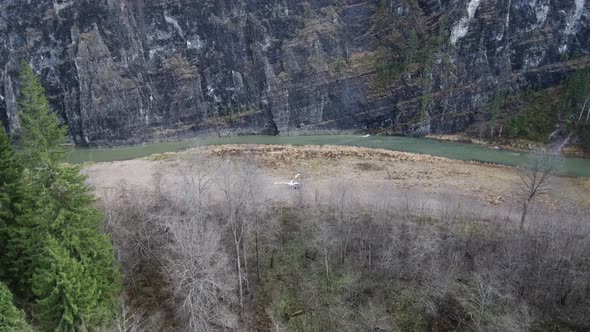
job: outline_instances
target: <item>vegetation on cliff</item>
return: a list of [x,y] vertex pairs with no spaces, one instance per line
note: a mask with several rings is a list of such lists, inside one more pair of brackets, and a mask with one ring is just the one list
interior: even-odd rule
[[[68,125],[71,141],[81,145],[134,144],[156,139],[211,133],[281,134],[366,130],[372,133],[419,135],[456,133],[489,118],[488,108],[496,85],[516,96],[533,85],[543,89],[555,87],[576,68],[589,68],[589,50],[588,7],[563,0],[541,10],[535,1],[420,1],[414,0],[344,1],[340,0],[247,2],[198,0],[188,1],[157,0],[113,6],[111,1],[29,1],[5,0],[0,5],[0,19],[14,24],[0,24],[0,38],[11,41],[0,46],[0,119],[11,135],[19,129],[19,112],[15,99],[20,61],[25,60],[37,71],[49,92],[51,105]],[[499,121],[521,112],[519,108],[511,108]],[[424,113],[423,102],[426,98],[430,102]]]
[[489,109],[489,120],[475,124],[470,131],[472,135],[491,140],[522,139],[549,144],[563,145],[577,141],[588,151],[590,151],[590,69],[582,69],[573,73],[557,87],[544,89],[531,89],[521,94],[512,94],[497,87]]

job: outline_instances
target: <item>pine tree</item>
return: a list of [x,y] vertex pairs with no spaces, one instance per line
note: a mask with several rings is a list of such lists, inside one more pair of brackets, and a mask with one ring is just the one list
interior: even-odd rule
[[55,218],[49,225],[48,233],[60,241],[60,245],[67,249],[72,256],[80,258],[81,263],[86,264],[86,271],[96,279],[98,291],[104,296],[101,300],[103,306],[108,307],[113,305],[113,296],[118,294],[120,282],[117,267],[115,263],[112,245],[107,235],[102,232],[101,227],[104,220],[103,216],[94,206],[95,199],[91,189],[85,182],[85,176],[81,175],[77,166],[62,166],[57,169],[55,181],[51,187],[52,191],[49,197],[48,206],[55,206],[58,210]]
[[0,282],[0,331],[32,331],[31,327],[27,323],[25,319],[25,315],[23,311],[19,310],[13,303],[13,296],[9,289],[4,283]]
[[84,331],[93,326],[101,326],[110,315],[101,305],[101,293],[96,280],[88,269],[89,264],[72,257],[68,251],[54,237],[48,236],[40,263],[33,277],[33,290],[39,299],[33,307],[33,316],[43,329],[62,332]]
[[7,275],[7,269],[8,263],[6,254],[8,249],[7,245],[9,238],[8,232],[17,222],[17,220],[23,212],[23,204],[25,199],[23,175],[23,167],[16,155],[10,144],[10,140],[3,128],[0,128],[0,278],[5,279]]
[[[46,164],[57,164],[57,157],[59,150],[59,141],[56,137],[63,134],[63,130],[57,126],[57,117],[51,113],[43,88],[28,65],[24,64],[21,74],[19,104],[22,127],[22,138],[24,159],[29,169],[25,169],[18,163],[6,134],[0,139],[3,154],[0,158],[2,165],[2,174],[4,182],[10,181],[12,185],[5,185],[3,199],[12,202],[8,209],[3,209],[4,226],[0,232],[0,237],[3,241],[0,247],[3,251],[0,271],[4,271],[3,279],[7,281],[16,295],[25,300],[31,300],[33,296],[31,288],[31,282],[35,258],[39,249],[39,238],[43,234],[42,229],[47,223],[47,218],[51,216],[51,208],[43,192],[49,185],[48,180],[41,183],[40,179],[48,179],[52,172]],[[57,145],[57,149],[49,146],[50,142]],[[54,138],[46,139],[45,136]],[[53,119],[53,124],[49,121]]]
[[10,246],[14,238],[27,238],[27,234],[19,234],[19,232],[27,232],[26,228],[21,227],[20,223],[26,220],[24,215],[27,211],[26,205],[30,202],[24,174],[24,169],[20,160],[16,155],[10,143],[10,139],[4,130],[4,128],[0,128],[0,279],[8,283],[19,297],[27,295],[27,287],[21,288],[19,285],[23,279],[21,275],[13,272],[16,264],[24,263],[30,260],[21,255],[21,250]]
[[49,103],[46,97],[45,90],[31,68],[27,63],[23,63],[23,68],[20,75],[19,87],[20,95],[18,101],[21,124],[21,129],[22,143],[26,153],[27,161],[34,167],[42,166],[44,162],[55,163],[60,161],[63,156],[63,151],[61,147],[65,140],[66,131],[65,127],[60,126],[57,115],[51,111]]
[[[27,196],[23,203],[19,214],[6,226],[2,232],[5,236],[6,240],[5,245],[6,249],[2,259],[3,266],[6,272],[4,278],[10,285],[15,295],[29,303],[34,302],[35,297],[32,291],[32,279],[34,271],[37,266],[42,247],[49,228],[57,216],[58,207],[52,199],[47,195],[43,195],[41,190],[37,188],[31,188],[28,192]],[[31,184],[30,174],[25,180],[31,187],[38,184]]]
[[413,63],[417,54],[418,50],[418,37],[416,32],[413,28],[409,30],[408,38],[406,52],[406,65],[408,66]]
[[81,175],[79,167],[60,164],[63,152],[59,145],[64,141],[65,131],[49,108],[43,89],[28,66],[24,66],[21,78],[21,93],[22,139],[26,165],[23,182],[28,190],[20,213],[6,230],[6,253],[7,269],[19,297],[29,302],[32,306],[36,322],[46,330],[68,331],[79,330],[102,325],[116,308],[120,289],[120,277],[109,238],[102,230],[103,216],[94,206],[95,198],[92,190],[85,182],[85,176]]

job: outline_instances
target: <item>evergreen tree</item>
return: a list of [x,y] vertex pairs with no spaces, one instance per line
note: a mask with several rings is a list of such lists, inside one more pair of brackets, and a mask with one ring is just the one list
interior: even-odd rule
[[8,288],[5,284],[0,282],[0,331],[32,331],[31,327],[27,323],[25,319],[25,314],[15,306],[13,302],[13,298],[12,294]]
[[43,329],[62,332],[84,331],[93,326],[101,326],[110,314],[101,307],[101,295],[96,279],[87,268],[90,265],[71,256],[67,249],[60,245],[54,237],[48,236],[40,263],[33,277],[33,290],[39,299],[33,307],[33,316]]
[[562,101],[563,105],[561,108],[561,117],[566,125],[575,125],[583,106],[590,96],[590,69],[583,70],[580,70],[572,74],[564,83],[562,89]]
[[34,167],[43,166],[43,162],[55,163],[60,161],[63,155],[63,151],[61,147],[65,140],[66,131],[65,127],[60,126],[58,118],[56,114],[51,112],[49,103],[46,97],[45,90],[31,68],[27,63],[23,63],[23,68],[20,75],[19,87],[20,95],[18,100],[19,112],[21,123],[21,137],[23,146],[26,153],[27,161]]
[[409,31],[406,50],[406,65],[408,66],[413,63],[417,54],[418,50],[418,37],[415,29],[411,28]]
[[103,217],[94,205],[95,199],[92,190],[85,182],[85,176],[81,175],[79,167],[60,164],[63,152],[59,145],[64,141],[65,129],[59,126],[58,119],[50,110],[42,88],[29,66],[25,66],[21,75],[21,96],[22,140],[28,168],[23,172],[28,196],[22,205],[21,212],[5,230],[7,270],[18,296],[32,304],[35,320],[44,330],[73,331],[101,325],[115,311],[120,287],[120,277],[109,238],[102,230]]
[[43,196],[39,196],[40,191],[31,189],[30,172],[22,167],[14,152],[8,143],[8,138],[2,130],[0,134],[0,248],[0,278],[10,286],[15,295],[25,301],[30,301],[32,297],[31,287],[30,283],[34,266],[34,261],[39,249],[39,241],[42,236],[42,231],[51,210]]
[[48,226],[48,233],[56,238],[65,249],[74,257],[79,257],[81,262],[86,265],[86,271],[95,278],[98,291],[104,296],[101,300],[105,307],[111,306],[113,298],[119,292],[119,276],[111,243],[107,235],[103,233],[101,227],[104,220],[103,216],[94,206],[95,199],[92,190],[85,182],[86,177],[80,174],[78,166],[60,166],[55,173],[55,181],[51,187],[51,192],[48,196],[47,205],[53,207],[55,218]]
[[[0,257],[4,258],[4,254],[6,250],[5,244],[8,239],[5,231],[7,226],[14,224],[16,217],[20,214],[21,208],[21,204],[23,200],[23,184],[22,180],[23,174],[23,170],[22,166],[10,144],[10,140],[3,127],[0,127]],[[2,262],[0,262],[0,278],[4,271]]]
[[[68,314],[73,320],[74,325],[98,323],[97,319],[81,319],[87,316],[99,317],[98,313],[112,312],[116,309],[117,299],[120,289],[120,279],[111,244],[107,235],[101,231],[103,216],[94,206],[94,197],[91,190],[84,182],[84,178],[77,167],[59,165],[52,168],[52,184],[47,190],[36,190],[35,199],[30,201],[28,210],[33,212],[24,214],[7,232],[9,237],[7,255],[9,274],[14,277],[13,282],[20,296],[34,303],[36,310],[45,313],[36,317],[41,325],[52,324],[42,319],[49,317],[45,311],[70,313],[69,307],[73,303],[81,312]],[[46,277],[54,271],[51,263],[66,261],[77,264],[76,272],[84,276],[68,280],[74,285],[59,290],[63,293],[74,292],[67,302],[54,303],[48,298],[53,295],[46,289],[61,287],[52,279]],[[94,301],[92,305],[81,305],[78,301],[85,302],[86,298],[78,298],[77,292],[78,282],[87,284],[91,280],[93,288],[82,287],[94,296],[89,297]],[[53,239],[48,249],[47,238]],[[59,259],[56,255],[64,256]]]

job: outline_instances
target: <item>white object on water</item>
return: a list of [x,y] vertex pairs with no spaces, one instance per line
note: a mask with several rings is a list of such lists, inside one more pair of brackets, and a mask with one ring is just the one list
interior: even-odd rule
[[370,137],[370,134],[367,134],[361,137],[366,137],[364,138],[369,137]]

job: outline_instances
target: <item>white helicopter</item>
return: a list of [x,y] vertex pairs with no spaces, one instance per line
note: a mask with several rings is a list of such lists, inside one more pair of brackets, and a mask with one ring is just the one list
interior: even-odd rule
[[291,188],[289,189],[297,190],[302,188],[302,183],[299,181],[296,180],[300,177],[300,174],[298,174],[289,182],[275,182],[275,185],[287,185]]

